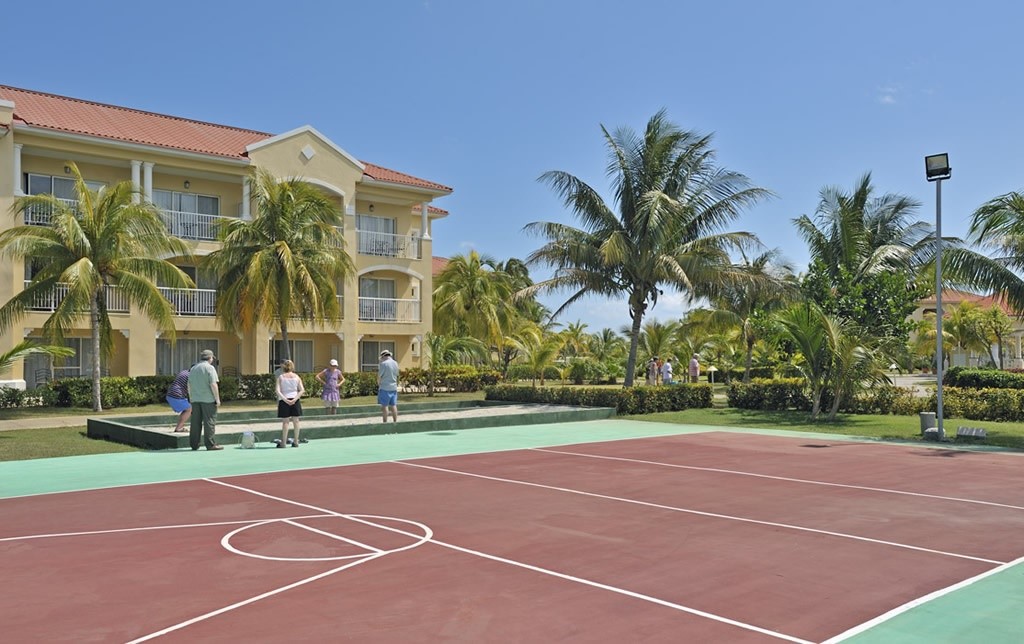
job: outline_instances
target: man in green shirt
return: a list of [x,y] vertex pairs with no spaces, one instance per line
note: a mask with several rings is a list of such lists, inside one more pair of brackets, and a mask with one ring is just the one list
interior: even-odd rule
[[216,419],[218,408],[221,403],[218,384],[219,380],[216,369],[213,365],[215,356],[212,350],[206,349],[201,352],[198,362],[190,369],[188,383],[189,397],[193,407],[190,428],[190,445],[193,451],[198,450],[200,445],[201,434],[207,450],[220,450],[224,448],[214,442]]

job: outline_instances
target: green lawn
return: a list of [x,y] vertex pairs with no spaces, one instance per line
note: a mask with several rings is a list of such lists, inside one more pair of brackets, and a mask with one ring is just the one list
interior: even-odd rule
[[[629,417],[633,420],[687,424],[772,429],[866,437],[891,440],[920,440],[920,422],[917,416],[841,415],[833,422],[808,423],[808,413],[795,411],[777,412],[757,411],[729,408],[711,408],[659,413]],[[988,437],[983,444],[988,445],[1024,449],[1024,423],[1004,423],[946,418],[943,423],[946,436],[955,436],[957,426],[981,427],[987,429]],[[966,439],[963,444],[982,444],[978,440]]]

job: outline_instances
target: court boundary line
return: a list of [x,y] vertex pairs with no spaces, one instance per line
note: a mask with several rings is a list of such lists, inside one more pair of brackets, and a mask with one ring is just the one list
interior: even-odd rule
[[[728,426],[713,426],[669,423],[662,421],[636,420],[613,417],[607,419],[583,421],[573,421],[564,425],[576,423],[640,422],[663,427],[667,426],[684,428],[674,433],[659,432],[641,436],[618,437],[557,443],[548,447],[609,443],[613,442],[656,439],[712,433],[735,434],[752,434],[774,438],[811,438],[819,440],[890,447],[915,447],[967,453],[1000,454],[1012,457],[1024,457],[1024,451],[1011,448],[996,447],[982,452],[975,448],[897,441],[890,441],[860,436],[821,436],[816,434],[764,428],[744,428]],[[49,491],[7,496],[0,496],[0,501],[41,496],[107,490],[148,485],[209,480],[209,475],[188,478],[147,481],[114,485]],[[294,472],[299,472],[396,462],[393,458],[353,463],[251,471],[222,475],[235,477]],[[539,449],[535,447],[526,446],[489,450],[483,450],[437,455],[413,456],[408,459],[446,458]],[[188,453],[188,447],[169,450],[146,450],[134,454]],[[503,429],[491,427],[451,430],[458,432],[474,431],[478,429]],[[355,436],[317,440],[343,440],[363,437]],[[92,456],[107,456],[107,454],[82,455],[83,459]],[[512,425],[511,427],[536,427],[530,426]]]
[[696,510],[632,499],[520,480],[503,478],[404,461],[393,461],[397,464],[501,482],[571,493],[596,498],[632,504],[659,509],[690,514],[712,518],[742,522],[842,538],[938,555],[975,561],[1000,566],[1006,562],[905,544],[855,535],[800,526]]
[[822,642],[821,644],[835,644],[867,631],[913,609],[949,594],[970,586],[984,579],[1010,569],[1024,562],[1024,556],[997,567],[961,581],[946,588],[942,588],[908,602],[876,617],[851,628]]
[[902,495],[988,506],[1017,510],[1024,510],[1024,506],[1020,506],[995,502],[899,490],[890,488],[883,488],[803,479],[718,468],[669,463],[639,459],[573,452],[541,447],[534,447],[527,450],[590,458],[619,461],[673,468],[760,478],[789,482],[868,491],[898,495]]
[[[550,576],[656,604],[689,614],[798,644],[814,644],[813,642],[704,611],[626,589],[540,567],[438,540],[432,536],[425,541],[445,548]],[[203,479],[213,483],[258,496],[329,514],[340,515],[340,513],[302,502],[273,495],[215,479]],[[419,538],[417,535],[389,526],[375,526],[406,536]],[[210,617],[227,611],[215,611]],[[145,640],[141,639],[127,643],[134,644]],[[403,464],[396,461],[389,461],[396,464]]]

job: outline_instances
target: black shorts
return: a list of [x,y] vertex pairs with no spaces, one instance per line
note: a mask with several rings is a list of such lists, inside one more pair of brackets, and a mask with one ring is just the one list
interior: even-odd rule
[[301,417],[302,413],[301,400],[297,401],[292,405],[289,405],[285,402],[279,400],[277,416],[278,418]]

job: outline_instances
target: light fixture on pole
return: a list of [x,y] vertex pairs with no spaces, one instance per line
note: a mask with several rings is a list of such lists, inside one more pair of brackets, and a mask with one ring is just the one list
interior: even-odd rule
[[947,153],[925,156],[926,174],[926,180],[936,184],[936,224],[935,228],[936,240],[935,248],[936,260],[936,340],[937,409],[936,411],[937,439],[941,441],[945,438],[943,427],[943,335],[942,324],[943,320],[942,299],[942,270],[941,187],[942,181],[951,177],[951,170]]

